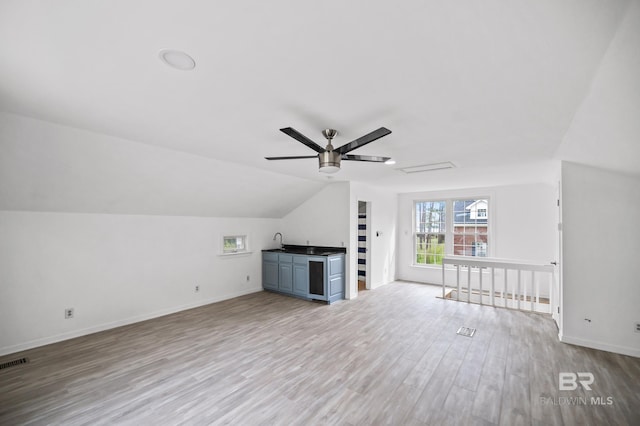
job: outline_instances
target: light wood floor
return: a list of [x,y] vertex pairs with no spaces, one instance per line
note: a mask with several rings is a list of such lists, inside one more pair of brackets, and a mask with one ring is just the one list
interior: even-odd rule
[[[357,299],[327,306],[268,293],[258,293],[184,312],[0,358],[1,362],[27,355],[31,363],[0,370],[0,424],[139,424],[284,424],[387,424],[410,425],[433,424],[581,424],[640,425],[640,359],[562,344],[557,341],[555,323],[547,316],[437,299],[438,287],[406,283],[396,283],[360,294]],[[592,372],[596,378],[591,391],[558,391],[558,372]],[[557,398],[580,397],[589,399],[593,396],[613,397],[613,405],[597,406],[568,405]],[[455,335],[460,326],[478,328],[474,338]]]

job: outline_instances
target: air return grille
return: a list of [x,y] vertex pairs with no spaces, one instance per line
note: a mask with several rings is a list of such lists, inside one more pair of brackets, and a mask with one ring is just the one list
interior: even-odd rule
[[474,328],[464,327],[460,327],[457,332],[458,335],[460,335],[468,337],[473,337],[474,333],[475,335],[476,329]]
[[28,358],[22,358],[10,361],[0,364],[0,370],[19,365],[28,363],[29,362]]

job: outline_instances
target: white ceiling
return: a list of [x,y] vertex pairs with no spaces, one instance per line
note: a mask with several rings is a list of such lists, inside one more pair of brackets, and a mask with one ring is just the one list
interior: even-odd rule
[[[554,156],[584,100],[629,6],[629,1],[600,0],[546,1],[373,1],[369,0],[308,2],[291,0],[255,1],[55,1],[3,0],[0,4],[0,110],[208,158],[242,164],[264,179],[264,170],[318,182],[327,178],[317,172],[317,160],[267,162],[265,156],[310,155],[314,152],[277,130],[290,125],[323,145],[322,128],[333,127],[341,132],[333,143],[338,146],[384,125],[394,133],[352,153],[393,156],[396,166],[345,161],[335,180],[357,180],[400,191],[494,184],[506,179],[536,179]],[[177,71],[158,60],[159,49],[175,48],[189,53],[198,63],[194,71]],[[457,169],[406,176],[396,168],[444,161],[455,162]]]

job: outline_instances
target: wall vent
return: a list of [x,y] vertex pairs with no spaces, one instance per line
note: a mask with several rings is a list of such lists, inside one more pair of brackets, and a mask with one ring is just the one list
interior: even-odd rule
[[454,168],[457,167],[453,163],[449,162],[444,162],[440,163],[436,163],[423,165],[398,168],[397,170],[401,171],[407,174],[424,172]]
[[5,369],[10,367],[28,363],[29,362],[28,358],[22,358],[14,360],[3,363],[0,364],[0,370]]

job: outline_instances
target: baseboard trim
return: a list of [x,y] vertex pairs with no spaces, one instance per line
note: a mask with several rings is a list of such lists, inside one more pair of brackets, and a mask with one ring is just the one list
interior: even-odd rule
[[638,349],[623,346],[613,345],[606,343],[596,341],[588,340],[560,334],[559,338],[561,342],[590,348],[625,355],[640,358],[640,350]]
[[136,323],[195,308],[257,292],[263,291],[261,287],[259,287],[219,296],[196,302],[154,311],[150,313],[139,315],[121,320],[101,324],[52,336],[36,339],[22,343],[0,348],[0,356],[11,354],[75,338],[119,327]]

